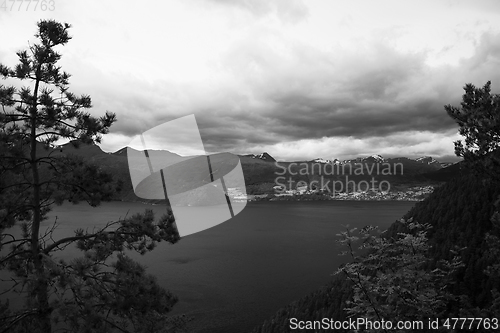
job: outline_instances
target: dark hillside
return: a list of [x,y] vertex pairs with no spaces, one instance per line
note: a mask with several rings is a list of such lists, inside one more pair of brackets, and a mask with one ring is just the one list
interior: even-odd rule
[[462,164],[463,163],[456,163],[451,165],[450,165],[441,169],[437,170],[433,172],[423,174],[423,176],[432,181],[445,182],[451,180],[459,175]]
[[423,223],[429,222],[433,227],[429,232],[429,242],[432,247],[431,252],[435,261],[442,259],[449,259],[453,256],[452,249],[462,249],[460,253],[465,266],[458,274],[454,294],[466,294],[470,299],[472,306],[477,306],[481,308],[487,307],[492,301],[491,289],[494,285],[499,286],[499,281],[488,278],[484,273],[485,268],[499,259],[489,256],[489,247],[485,240],[485,235],[492,230],[491,218],[495,210],[494,204],[500,194],[500,187],[493,182],[481,179],[473,175],[464,175],[451,181],[435,191],[430,199],[418,203],[404,218],[412,218]]
[[[252,331],[252,333],[273,333],[290,332],[289,323],[290,318],[296,318],[300,321],[307,321],[316,320],[320,321],[324,318],[329,318],[340,321],[346,320],[347,316],[343,309],[346,303],[352,296],[352,288],[350,282],[340,275],[336,275],[328,285],[280,309],[274,316]],[[348,330],[339,329],[334,332],[348,332]],[[326,332],[328,331],[319,329],[314,332]],[[306,330],[294,330],[298,332],[303,332]]]

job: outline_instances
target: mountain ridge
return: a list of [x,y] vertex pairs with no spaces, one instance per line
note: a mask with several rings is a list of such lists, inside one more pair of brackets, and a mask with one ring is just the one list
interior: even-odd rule
[[[419,186],[435,185],[453,177],[460,170],[459,166],[445,167],[440,163],[427,163],[403,157],[393,158],[385,158],[380,155],[373,155],[345,161],[320,159],[309,161],[287,162],[275,160],[268,152],[259,154],[238,155],[244,175],[247,194],[273,194],[278,178],[280,183],[286,183],[289,189],[295,188],[300,180],[309,184],[317,181],[344,182],[352,180],[358,182],[375,180],[379,182],[385,180],[389,182],[394,190],[403,190],[408,187]],[[110,172],[117,181],[123,182],[122,192],[116,195],[116,200],[127,201],[142,201],[133,192],[129,169],[128,146],[111,153],[104,152],[98,145],[81,145],[77,150],[71,142],[53,149],[54,155],[73,154],[81,156],[88,162],[100,165],[104,169]],[[186,158],[166,150],[148,150],[148,154],[152,159],[171,160],[174,164]],[[135,153],[141,151],[134,149]],[[52,152],[46,150],[47,154]]]
[[[429,155],[422,156],[417,158],[411,158],[403,156],[385,158],[379,154],[374,154],[367,156],[359,156],[354,158],[342,160],[336,158],[326,159],[321,157],[311,160],[302,160],[292,161],[276,160],[272,155],[267,152],[263,152],[258,154],[235,154],[240,157],[249,157],[253,159],[258,159],[269,162],[298,163],[310,162],[328,164],[364,163],[362,162],[380,163],[397,161],[403,159],[417,162],[428,165],[441,165],[443,168],[461,162],[450,162],[448,161],[442,162]],[[105,152],[96,144],[87,145],[80,143],[77,144],[80,148],[74,148],[74,140],[59,146],[53,149],[57,149],[70,150],[72,153],[78,149],[78,155],[109,154],[116,156],[127,156],[127,149],[132,149],[139,152],[140,150],[126,146],[119,149],[113,152]],[[148,152],[154,151],[159,153],[162,152],[166,152],[174,154],[168,150],[154,149],[148,149]]]

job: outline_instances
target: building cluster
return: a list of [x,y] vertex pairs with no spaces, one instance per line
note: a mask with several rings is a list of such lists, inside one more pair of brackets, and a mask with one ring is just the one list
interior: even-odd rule
[[338,193],[332,196],[332,200],[389,200],[412,201],[419,201],[425,199],[428,195],[434,191],[434,186],[419,186],[410,188],[404,191],[375,191],[371,190],[362,192]]
[[244,201],[248,200],[248,198],[247,194],[242,192],[240,188],[228,188],[227,191],[228,196],[234,201]]
[[289,190],[284,190],[280,188],[275,188],[276,194],[259,194],[249,195],[244,193],[238,188],[228,188],[228,194],[231,199],[237,201],[248,201],[269,200],[273,201],[288,200],[308,200],[321,198],[321,200],[370,200],[374,201],[385,200],[419,201],[424,199],[435,190],[433,186],[417,186],[408,188],[404,191],[380,191],[373,189],[367,191],[349,192],[340,192],[332,193],[322,192],[318,190],[311,190],[306,187]]

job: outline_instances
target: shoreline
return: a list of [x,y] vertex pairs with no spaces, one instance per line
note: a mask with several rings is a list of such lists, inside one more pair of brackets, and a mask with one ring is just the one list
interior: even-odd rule
[[[392,201],[397,202],[419,202],[424,200],[425,198],[421,199],[411,198],[374,198],[370,199],[364,198],[323,198],[321,199],[309,197],[310,198],[304,198],[299,196],[293,197],[289,196],[285,199],[279,199],[276,197],[272,198],[268,197],[254,198],[246,200],[250,203],[257,202],[307,202],[336,201],[357,202],[361,201],[384,202],[388,202]],[[166,204],[163,202],[151,202],[139,200],[111,200],[111,202],[137,203],[141,203],[147,205],[156,206],[160,206]]]

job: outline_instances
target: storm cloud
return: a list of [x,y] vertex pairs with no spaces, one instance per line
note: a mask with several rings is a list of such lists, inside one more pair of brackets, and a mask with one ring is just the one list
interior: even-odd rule
[[[388,157],[429,155],[452,160],[454,140],[458,139],[458,127],[443,109],[446,104],[459,105],[465,83],[481,86],[491,79],[494,92],[500,92],[500,6],[495,1],[461,2],[410,1],[403,4],[399,1],[311,1],[190,0],[162,2],[147,6],[130,1],[88,2],[67,1],[51,14],[55,19],[74,24],[71,33],[74,37],[61,51],[63,68],[71,74],[72,92],[92,95],[95,115],[109,111],[116,112],[118,121],[103,139],[102,149],[113,152],[127,145],[134,136],[162,123],[194,113],[207,152],[228,151],[239,154],[267,152],[279,159],[346,158],[357,155],[380,154]],[[15,32],[1,35],[0,62],[14,66],[16,51],[25,48],[35,32],[35,23],[50,13],[13,13],[1,15],[0,30]]]

